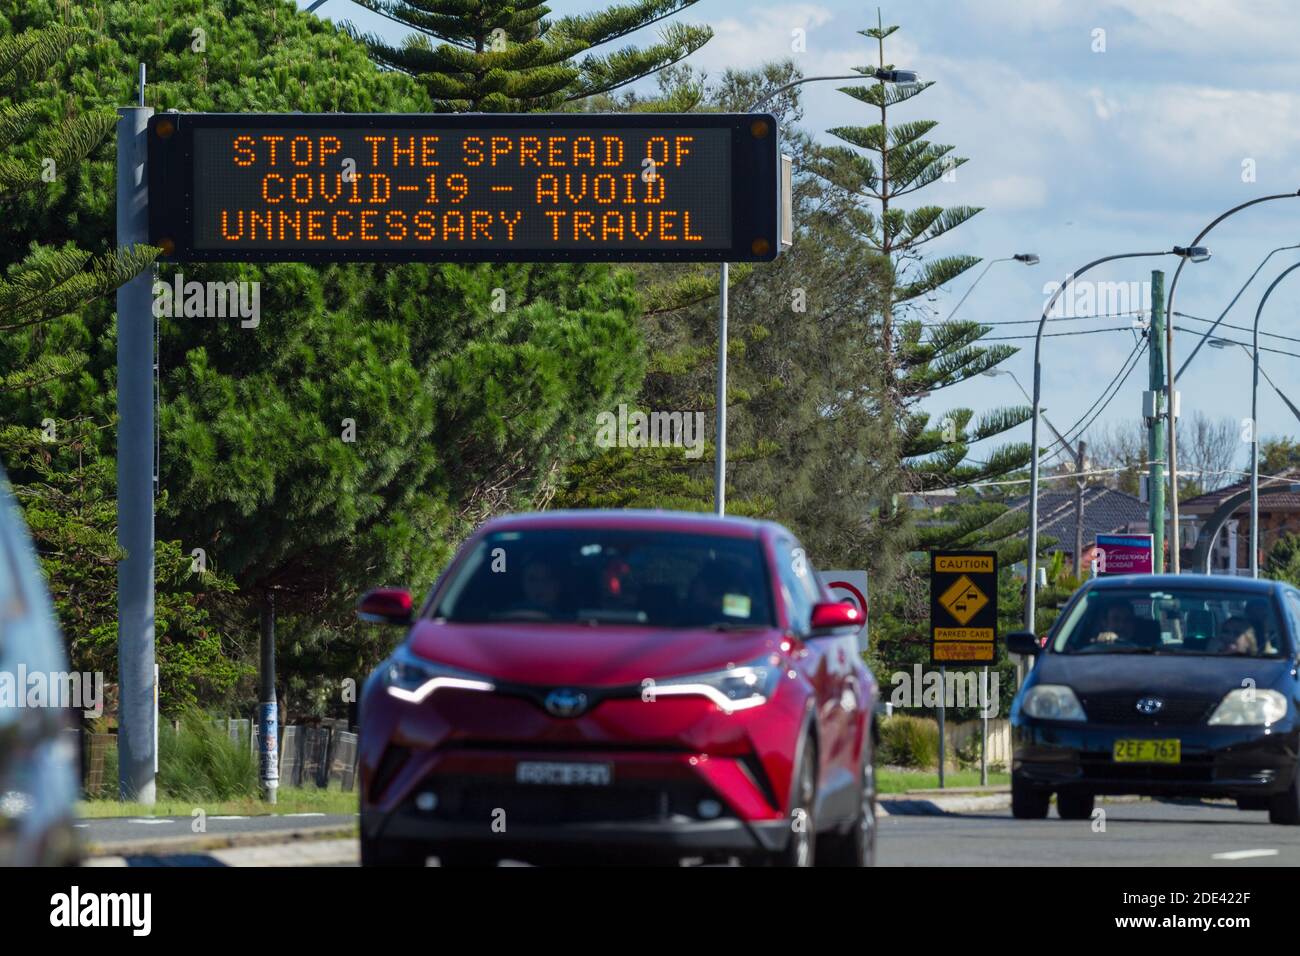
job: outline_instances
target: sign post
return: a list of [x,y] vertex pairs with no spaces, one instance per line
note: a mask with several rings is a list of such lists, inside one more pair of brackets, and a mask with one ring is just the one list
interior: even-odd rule
[[989,551],[931,551],[930,583],[931,663],[940,666],[941,688],[939,709],[940,753],[939,780],[941,789],[944,784],[944,763],[945,699],[947,694],[946,665],[951,662],[984,665],[981,704],[982,736],[981,759],[981,780],[987,780],[988,667],[996,659],[996,635],[998,615],[997,553]]
[[[154,318],[152,310],[152,270],[146,270],[120,286],[116,294],[117,328],[117,540],[125,555],[118,566],[119,782],[120,798],[148,805],[155,804],[157,753],[154,575],[154,435]],[[146,184],[146,125],[154,111],[143,104],[144,68],[141,64],[139,106],[118,108],[117,130],[116,248],[125,249],[148,242],[149,194]]]

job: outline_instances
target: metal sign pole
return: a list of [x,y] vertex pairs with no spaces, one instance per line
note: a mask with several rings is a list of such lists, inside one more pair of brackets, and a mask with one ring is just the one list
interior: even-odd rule
[[[147,270],[121,286],[117,292],[117,479],[118,543],[127,556],[118,563],[119,787],[121,798],[150,805],[156,800],[156,681],[154,617],[154,319],[152,313],[152,270]],[[154,110],[143,105],[144,65],[140,67],[140,105],[118,109],[117,140],[116,241],[119,250],[148,242],[147,134],[146,125]]]
[[939,752],[938,785],[941,790],[945,787],[945,708],[946,682],[946,666],[940,665],[940,682],[938,723],[939,727]]
[[987,664],[983,669],[982,677],[981,710],[981,786],[988,786],[988,762],[987,758],[989,721],[989,668]]

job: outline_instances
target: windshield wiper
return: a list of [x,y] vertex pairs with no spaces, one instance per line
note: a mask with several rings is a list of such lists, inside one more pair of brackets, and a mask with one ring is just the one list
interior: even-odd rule
[[1090,644],[1069,653],[1076,654],[1138,654],[1151,655],[1163,653],[1160,649],[1127,645]]

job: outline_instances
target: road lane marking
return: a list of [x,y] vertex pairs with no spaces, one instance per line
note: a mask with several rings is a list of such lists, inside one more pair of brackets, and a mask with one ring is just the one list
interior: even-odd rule
[[209,816],[208,820],[241,820],[248,819],[248,816],[238,815],[221,815],[219,816]]
[[1228,860],[1239,860],[1252,858],[1276,856],[1280,853],[1277,849],[1250,849],[1213,854],[1211,859]]
[[302,812],[300,813],[296,813],[284,814],[281,816],[294,818],[315,817],[323,817],[327,815],[323,812]]
[[148,825],[168,824],[176,821],[168,818],[132,818],[129,822]]

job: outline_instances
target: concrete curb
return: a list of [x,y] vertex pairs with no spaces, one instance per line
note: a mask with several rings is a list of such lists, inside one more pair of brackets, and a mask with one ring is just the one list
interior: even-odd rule
[[[158,865],[200,865],[192,856],[202,856],[202,865],[234,867],[290,867],[355,865],[359,863],[360,853],[358,841],[354,838],[344,839],[315,839],[261,846],[232,847],[207,851],[201,854],[183,855],[179,858],[163,856],[146,862]],[[131,853],[127,855],[101,856],[87,860],[85,865],[92,867],[124,867],[140,864],[141,858],[152,855]]]
[[[996,791],[968,787],[964,791],[948,790],[911,791],[899,794],[881,795],[878,799],[878,812],[883,816],[938,815],[953,813],[969,813],[1010,808],[1010,788],[1004,788]],[[1146,798],[1135,796],[1098,796],[1098,804],[1119,803],[1134,803]]]
[[83,855],[88,858],[187,853],[200,853],[234,847],[252,847],[286,843],[355,837],[358,831],[358,824],[341,826],[335,822],[316,826],[300,825],[288,828],[225,834],[198,834],[137,840],[120,840],[88,843],[83,846]]

